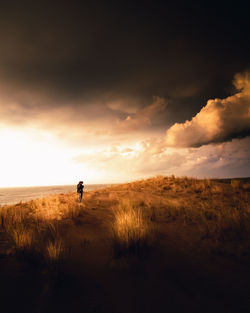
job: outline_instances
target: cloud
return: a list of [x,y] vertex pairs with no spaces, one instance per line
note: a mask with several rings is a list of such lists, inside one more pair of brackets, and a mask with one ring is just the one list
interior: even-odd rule
[[151,175],[164,174],[173,174],[176,169],[181,166],[182,163],[185,162],[185,158],[182,152],[170,149],[166,150],[161,139],[153,138],[149,138],[145,140],[136,142],[135,144],[128,146],[111,146],[98,151],[94,151],[89,153],[85,152],[72,158],[72,161],[78,164],[83,164],[89,168],[94,168],[101,172],[103,172],[108,181],[134,180],[135,179]]
[[106,104],[109,109],[123,113],[130,114],[135,114],[138,110],[140,108],[137,108],[141,105],[140,101],[141,103],[140,99],[135,97],[136,98],[126,98],[113,100],[112,98],[108,99]]
[[[186,164],[185,175],[188,175],[200,177],[230,177],[245,177],[250,175],[250,151],[248,147],[250,146],[250,137],[242,139],[233,139],[232,141],[226,142],[220,144],[212,145],[205,145],[198,148],[193,148],[183,149],[187,151],[186,160],[187,160]],[[181,165],[176,174],[180,173],[183,174],[184,167]]]
[[133,152],[133,149],[129,148],[126,148],[122,150],[122,153],[129,153]]
[[[1,108],[0,118],[15,125],[28,123],[45,128],[58,125],[60,129],[67,128],[65,132],[77,127],[82,131],[83,125],[98,135],[108,131],[114,125],[120,133],[129,130],[138,130],[155,124],[155,117],[149,117],[143,108],[149,104],[153,94],[171,100],[168,104],[168,111],[161,114],[161,126],[165,129],[176,121],[189,119],[200,110],[201,98],[208,99],[208,95],[226,90],[228,79],[239,68],[244,68],[249,62],[250,41],[244,41],[245,19],[241,18],[232,26],[227,14],[222,22],[215,19],[213,23],[214,27],[197,28],[197,13],[192,20],[189,13],[182,15],[182,23],[176,23],[180,7],[172,4],[166,11],[165,6],[145,5],[143,12],[135,6],[134,14],[131,18],[131,7],[126,5],[108,6],[104,3],[97,6],[93,0],[83,6],[76,4],[71,6],[61,3],[59,11],[57,5],[46,1],[40,1],[33,5],[13,0],[0,4],[0,37],[2,43],[0,47],[0,101],[6,93],[6,98],[0,106],[8,111],[8,102],[15,102],[17,107],[9,110],[9,115]],[[239,40],[235,49],[231,49],[231,40],[225,40],[225,28],[229,37],[240,32],[243,36],[235,36],[233,40]],[[221,24],[224,30],[219,34]],[[214,45],[218,48],[214,54]],[[106,122],[102,123],[105,116]]]
[[85,152],[72,158],[76,164],[83,164],[89,168],[94,168],[103,173],[107,181],[131,180],[156,175],[169,175],[174,174],[180,177],[184,175],[203,178],[236,177],[250,176],[250,153],[249,149],[250,141],[250,137],[242,139],[233,139],[232,141],[214,145],[205,145],[198,148],[169,148],[165,146],[163,141],[155,138],[151,138],[138,142],[134,145],[128,146],[111,146],[97,152],[93,151],[89,153]]
[[121,120],[121,119],[117,120],[115,124],[115,131],[118,132],[126,132],[133,131],[145,128],[152,125],[153,119],[157,117],[161,112],[163,112],[166,107],[166,100],[160,97],[156,96],[151,104],[143,108],[138,110],[137,112],[133,114],[127,115],[125,119]]
[[224,99],[220,99],[208,100],[207,104],[201,110],[191,121],[187,121],[184,123],[176,123],[166,131],[166,142],[167,146],[182,147],[198,147],[206,144],[223,142],[231,140],[234,138],[242,138],[250,135],[250,72],[235,75],[234,86],[240,91],[237,93]]

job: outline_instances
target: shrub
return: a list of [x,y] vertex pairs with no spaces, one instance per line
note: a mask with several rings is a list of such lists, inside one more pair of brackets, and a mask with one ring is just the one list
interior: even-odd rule
[[248,191],[249,193],[250,189],[250,183],[243,183],[245,184],[241,184],[243,185],[241,186],[244,191]]
[[239,189],[241,184],[242,183],[238,180],[235,179],[231,180],[231,186],[235,189]]

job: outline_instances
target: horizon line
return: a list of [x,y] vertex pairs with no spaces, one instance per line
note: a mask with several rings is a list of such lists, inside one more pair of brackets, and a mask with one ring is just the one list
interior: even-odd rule
[[[99,183],[84,183],[84,185],[106,185],[123,184],[130,183],[134,181],[138,181],[138,180],[154,178],[158,176],[168,177],[173,176],[174,176],[177,178],[181,178],[186,177],[192,179],[196,179],[200,180],[207,179],[216,180],[220,180],[227,179],[225,180],[234,179],[250,179],[250,176],[232,177],[206,177],[200,178],[192,176],[182,175],[177,176],[177,175],[172,174],[170,175],[158,175],[150,176],[146,178],[139,178],[132,180],[120,182]],[[70,186],[74,186],[78,184],[76,183],[74,184],[66,184],[46,185],[38,185],[12,186],[0,186],[0,189],[11,188],[27,188],[46,187],[57,187]]]

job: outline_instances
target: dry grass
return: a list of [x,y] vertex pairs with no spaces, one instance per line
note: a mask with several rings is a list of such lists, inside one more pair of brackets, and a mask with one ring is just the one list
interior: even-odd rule
[[63,226],[64,221],[71,221],[76,218],[81,214],[83,207],[77,203],[77,196],[73,194],[69,194],[67,195],[54,195],[44,198],[33,200],[26,203],[19,203],[15,205],[7,205],[0,207],[0,227],[7,235],[15,253],[19,259],[27,260],[38,259],[42,262],[47,259],[50,262],[58,260],[62,257],[63,248],[62,241],[63,234],[58,230],[61,228],[60,221]]
[[20,224],[19,228],[13,228],[11,233],[13,241],[17,250],[27,250],[32,246],[33,238],[33,234],[31,230],[24,228],[26,227],[21,227],[21,225]]
[[29,202],[29,206],[32,211],[33,217],[39,220],[60,220],[64,218],[69,218],[76,217],[80,214],[81,208],[78,203],[77,198],[75,194],[68,194],[67,196],[63,195],[55,195],[49,196],[45,198],[33,200]]
[[237,189],[239,189],[241,187],[242,183],[238,180],[233,179],[232,178],[231,183],[232,188]]
[[150,220],[147,220],[143,214],[142,208],[130,199],[128,198],[120,201],[118,206],[114,207],[114,221],[113,225],[114,243],[115,252],[116,256],[131,254],[141,256],[146,248],[147,247],[152,236],[152,228],[150,224]]
[[97,191],[86,193],[84,202],[81,206],[77,201],[77,195],[73,193],[54,195],[48,197],[14,205],[7,205],[0,207],[0,230],[6,233],[15,251],[35,251],[46,258],[51,260],[57,256],[60,258],[64,236],[60,230],[65,223],[74,225],[86,208],[98,208],[104,206],[108,208],[113,208],[113,214],[114,218],[112,226],[115,251],[116,255],[140,255],[153,241],[153,234],[157,229],[171,223],[177,227],[184,225],[188,231],[198,230],[203,241],[214,246],[223,245],[223,248],[234,246],[238,243],[242,250],[250,249],[250,184],[248,180],[241,181],[237,179],[231,180],[201,180],[185,177],[176,177],[172,175],[168,177],[161,176],[113,186]]
[[46,249],[47,255],[49,262],[54,263],[56,263],[60,261],[62,257],[64,250],[63,242],[62,239],[58,239],[54,241],[55,242],[49,241],[47,246]]
[[[176,224],[176,227],[180,227],[180,223],[185,226],[181,233],[199,231],[201,240],[206,240],[207,245],[212,247],[212,249],[219,246],[228,251],[238,244],[237,253],[246,254],[245,250],[250,252],[250,190],[248,181],[243,182],[237,179],[233,180],[199,180],[194,178],[180,177],[177,178],[173,176],[167,177],[160,176],[152,178],[115,186],[110,191],[116,190],[119,197],[131,197],[135,203],[139,205],[144,215],[158,227],[164,222],[170,224]],[[231,251],[232,255],[235,252]]]

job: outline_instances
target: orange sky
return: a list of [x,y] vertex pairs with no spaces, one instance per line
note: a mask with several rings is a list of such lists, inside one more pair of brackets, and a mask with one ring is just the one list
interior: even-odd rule
[[[36,112],[26,121],[22,106],[17,103],[6,103],[1,108],[1,113],[6,119],[1,121],[0,144],[1,148],[0,177],[0,187],[11,186],[57,185],[73,184],[82,179],[87,183],[106,183],[123,182],[155,175],[189,175],[197,177],[222,177],[245,176],[249,175],[249,155],[250,137],[228,140],[235,130],[239,132],[246,130],[250,123],[249,80],[249,73],[235,77],[240,91],[234,95],[225,99],[210,100],[194,118],[184,123],[177,123],[166,129],[156,128],[152,126],[159,117],[162,111],[167,108],[167,101],[158,97],[152,98],[152,103],[142,109],[138,108],[131,112],[126,112],[124,118],[120,119],[114,114],[89,119],[78,120],[72,116],[76,113],[69,108],[51,111],[47,109],[42,112]],[[112,104],[114,113],[118,107]],[[21,119],[21,125],[15,122]],[[14,106],[15,112],[11,112]],[[10,113],[14,121],[9,117]]]
[[194,2],[145,1],[142,6],[137,2],[117,1],[112,4],[106,2],[82,1],[75,3],[61,1],[60,6],[52,1],[0,1],[0,187],[15,186],[54,185],[76,184],[80,179],[87,183],[104,183],[123,182],[156,175],[185,175],[197,177],[233,177],[250,176],[250,85],[249,62],[250,48],[249,33],[250,27],[248,9],[243,6],[233,6],[203,1]]

